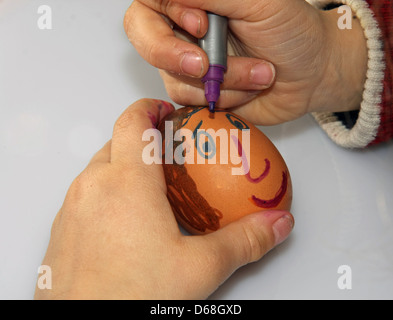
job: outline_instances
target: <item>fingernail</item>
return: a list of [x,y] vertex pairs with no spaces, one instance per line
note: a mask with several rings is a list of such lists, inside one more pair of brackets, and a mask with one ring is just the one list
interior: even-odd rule
[[200,33],[201,19],[201,17],[192,12],[185,12],[182,17],[181,20],[181,27],[191,33],[193,32],[195,35],[199,35]]
[[288,237],[291,232],[293,228],[294,224],[293,218],[290,215],[286,214],[277,220],[273,225],[273,231],[275,238],[275,245],[277,245],[281,243]]
[[275,70],[274,66],[270,63],[266,62],[267,63],[261,63],[257,64],[251,69],[250,76],[250,82],[256,85],[261,86],[265,89],[266,88],[270,87],[274,80],[275,76]]
[[198,53],[192,52],[188,52],[183,55],[183,56],[181,60],[180,66],[183,73],[193,77],[200,77],[202,73],[202,58]]

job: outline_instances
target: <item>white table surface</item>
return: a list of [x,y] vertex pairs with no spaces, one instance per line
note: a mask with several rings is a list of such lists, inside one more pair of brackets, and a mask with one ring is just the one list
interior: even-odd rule
[[[29,299],[33,297],[37,272],[47,247],[52,222],[72,181],[83,169],[94,153],[110,138],[114,122],[126,107],[140,98],[146,97],[169,100],[157,71],[141,59],[128,41],[123,30],[122,19],[131,0],[47,0],[0,0],[0,299]],[[393,299],[393,143],[358,151],[342,149],[330,141],[309,115],[298,120],[282,125],[261,129],[275,144],[287,162],[293,180],[294,198],[292,210],[296,220],[295,228],[288,241],[272,251],[260,261],[238,270],[211,298],[220,299]],[[36,24],[40,16],[36,11],[44,3],[52,8],[53,30],[40,30]],[[352,272],[352,290],[341,290],[337,284],[340,277],[338,267],[348,265]]]

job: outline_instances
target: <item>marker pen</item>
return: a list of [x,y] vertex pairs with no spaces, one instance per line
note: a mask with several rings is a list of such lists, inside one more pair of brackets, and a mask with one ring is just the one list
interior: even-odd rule
[[226,17],[221,16],[208,12],[207,12],[209,24],[208,30],[205,36],[199,40],[199,46],[207,53],[209,60],[209,68],[207,74],[201,79],[205,86],[205,96],[209,106],[209,111],[213,113],[220,94],[220,85],[224,79],[224,74],[227,68],[227,45],[228,21]]

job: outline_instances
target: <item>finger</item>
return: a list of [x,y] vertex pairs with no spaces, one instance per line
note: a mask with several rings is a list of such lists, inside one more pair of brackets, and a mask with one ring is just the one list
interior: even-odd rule
[[283,211],[266,211],[249,215],[240,220],[233,223],[214,233],[207,235],[208,241],[216,245],[215,251],[221,253],[230,269],[239,267],[249,263],[254,262],[260,259],[268,252],[287,238],[292,230],[294,225],[294,218],[289,212]]
[[[267,89],[274,83],[275,77],[275,68],[271,63],[261,60],[252,58],[236,57],[229,57],[228,62],[228,70],[225,75],[224,80],[221,86],[221,95],[217,105],[222,108],[231,108],[243,105],[256,98],[262,91]],[[167,91],[172,100],[177,103],[183,105],[203,105],[207,103],[205,98],[204,85],[200,79],[192,79],[188,77],[169,73],[162,71],[160,73],[165,85]]]
[[[156,169],[154,165],[146,165],[146,160],[143,156],[145,147],[150,143],[142,140],[144,133],[149,129],[155,129],[158,124],[167,114],[171,113],[174,109],[173,105],[164,101],[149,99],[143,99],[136,102],[125,110],[115,123],[112,139],[111,150],[111,163],[116,163],[124,165],[129,168],[134,168],[140,166],[144,166],[145,172]],[[156,143],[160,146],[158,139],[153,139],[152,143]],[[152,130],[146,133],[158,134],[155,130]]]
[[297,117],[289,114],[289,110],[285,109],[280,109],[276,107],[270,103],[272,99],[267,98],[262,95],[251,100],[245,105],[236,106],[232,111],[240,116],[256,125],[262,125],[266,126],[279,124],[288,121]]
[[[158,12],[154,11],[140,2],[134,1],[127,14],[125,20],[125,28],[128,38],[142,57],[153,66],[173,73],[187,75],[193,77],[202,77],[207,70],[208,60],[206,53],[195,44],[180,39],[175,36],[174,32]],[[145,26],[148,20],[148,28]]]
[[[172,75],[163,71],[159,71],[164,82],[169,97],[176,103],[183,105],[207,105],[203,83],[186,81],[184,78]],[[261,91],[221,90],[219,99],[217,105],[220,108],[232,108],[246,104],[253,99],[255,99]]]
[[[226,73],[224,75],[224,80],[221,86],[221,90],[232,90],[255,91],[261,91],[270,87],[274,82],[276,74],[274,66],[269,62],[255,58],[235,57],[228,57],[228,65]],[[204,85],[200,79],[196,79],[174,74],[170,74],[173,78],[177,78],[178,80],[189,84],[202,89]]]
[[139,0],[155,10],[159,11],[168,6],[168,3],[181,3],[181,5],[191,8],[197,8],[201,10],[213,12],[220,15],[235,19],[241,19],[245,17],[250,16],[258,12],[263,10],[271,0],[267,1],[243,0],[241,3],[241,10],[239,10],[239,0],[217,0],[213,1],[209,0],[175,0],[171,1],[145,0]]
[[89,163],[90,166],[90,164],[99,163],[110,163],[111,157],[111,140],[109,140],[92,158]]
[[215,279],[215,282],[211,283],[211,290],[214,290],[224,281],[237,269],[242,266],[260,259],[269,251],[276,246],[281,243],[288,237],[294,226],[294,221],[293,217],[289,212],[279,211],[266,211],[249,215],[213,233],[204,236],[191,238],[190,241],[195,241],[197,255],[196,258],[200,265],[197,266],[204,275],[209,274],[210,280]]
[[229,89],[230,90],[261,91],[267,89],[273,84],[276,75],[275,68],[270,62],[254,58],[238,57],[228,57],[228,64],[227,71],[224,76],[224,81],[222,85],[223,90]]
[[[169,18],[182,29],[186,31],[192,35],[198,38],[202,37],[207,32],[208,24],[208,20],[207,16],[206,11],[197,8],[185,7],[182,3],[178,3],[171,1],[155,1],[151,2],[141,0],[143,1],[134,1],[144,5],[154,11],[158,12],[165,16]],[[128,14],[132,14],[132,11],[136,8],[138,11],[138,4],[136,4],[136,7],[131,6],[127,12],[125,18],[126,21],[128,18]]]
[[257,125],[275,125],[296,119],[304,115],[308,112],[308,103],[300,103],[297,101],[305,101],[302,90],[292,90],[291,99],[291,103],[288,103],[288,89],[286,91],[287,83],[283,82],[276,82],[274,87],[259,94],[254,99],[250,100],[247,104],[239,106],[232,110],[235,113]]

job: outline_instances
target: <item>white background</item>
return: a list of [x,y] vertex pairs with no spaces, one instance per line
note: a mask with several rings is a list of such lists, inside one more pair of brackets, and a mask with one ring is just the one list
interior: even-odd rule
[[[73,179],[82,171],[93,154],[110,138],[114,122],[126,107],[140,98],[147,97],[169,100],[157,71],[139,57],[125,35],[122,24],[124,14],[131,0],[0,0],[0,299],[29,299],[33,297],[37,272],[47,247],[52,222],[63,201],[66,192]],[[221,299],[320,299],[393,298],[393,144],[389,143],[373,148],[358,151],[342,149],[330,141],[309,115],[298,120],[274,127],[261,128],[280,150],[290,170],[293,182],[294,198],[292,211],[296,220],[295,228],[288,241],[272,251],[260,261],[237,271],[211,298]],[[53,11],[53,30],[40,30],[37,26],[39,5],[49,5]],[[352,290],[340,290],[336,284],[340,276],[337,272],[340,265],[349,265],[352,270]]]

